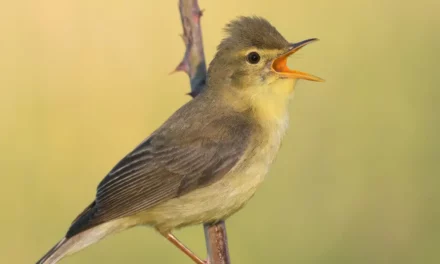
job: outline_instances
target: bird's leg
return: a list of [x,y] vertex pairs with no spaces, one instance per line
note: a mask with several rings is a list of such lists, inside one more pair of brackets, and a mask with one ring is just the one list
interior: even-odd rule
[[173,244],[184,253],[194,261],[195,263],[200,264],[209,264],[209,262],[207,261],[203,261],[181,242],[171,233],[170,232],[166,233],[160,233],[169,241]]

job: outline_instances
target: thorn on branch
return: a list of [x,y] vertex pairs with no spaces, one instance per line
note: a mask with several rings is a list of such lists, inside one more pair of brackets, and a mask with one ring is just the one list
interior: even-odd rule
[[190,74],[189,71],[189,67],[188,62],[186,58],[183,59],[185,60],[182,60],[172,73],[176,73],[177,72],[182,71],[188,74],[188,75]]

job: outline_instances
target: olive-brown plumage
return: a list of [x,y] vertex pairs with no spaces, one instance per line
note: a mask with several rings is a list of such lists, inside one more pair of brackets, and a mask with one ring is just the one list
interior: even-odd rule
[[245,114],[236,112],[221,105],[222,115],[215,111],[205,112],[199,111],[209,106],[215,107],[216,101],[200,96],[184,106],[173,115],[169,120],[116,165],[98,186],[96,200],[87,213],[77,219],[72,225],[66,236],[70,237],[88,228],[122,217],[132,216],[144,211],[164,201],[182,196],[193,190],[210,184],[222,178],[240,159],[247,147],[253,125]]
[[216,55],[208,68],[207,87],[201,94],[174,113],[168,120],[114,167],[98,186],[95,200],[74,220],[64,238],[37,263],[42,264],[56,263],[60,259],[98,241],[108,235],[138,225],[150,225],[166,236],[173,228],[225,219],[244,206],[254,194],[257,187],[261,183],[277,153],[288,122],[288,103],[297,79],[322,80],[308,74],[288,69],[286,65],[287,57],[314,39],[294,44],[287,42],[276,29],[265,20],[257,17],[241,17],[226,26],[227,37],[220,44]]

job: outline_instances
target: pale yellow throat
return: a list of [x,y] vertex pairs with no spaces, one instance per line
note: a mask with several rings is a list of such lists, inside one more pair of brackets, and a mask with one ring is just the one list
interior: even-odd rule
[[270,126],[277,124],[284,126],[288,118],[288,105],[290,100],[293,96],[295,81],[294,79],[281,79],[267,85],[254,88],[255,89],[248,89],[255,92],[250,97],[252,106],[255,112],[255,116],[262,125],[266,124]]

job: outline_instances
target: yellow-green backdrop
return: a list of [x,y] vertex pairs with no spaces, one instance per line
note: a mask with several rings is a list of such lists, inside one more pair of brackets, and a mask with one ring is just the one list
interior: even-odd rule
[[[440,263],[440,231],[439,100],[440,2],[433,0],[408,1],[386,0],[312,0],[304,1],[228,0],[216,1],[200,0],[200,7],[206,11],[202,19],[206,57],[210,61],[221,38],[223,25],[238,15],[258,15],[267,17],[291,42],[317,36],[321,41],[304,49],[288,62],[292,67],[315,74],[326,79],[325,83],[299,82],[291,109],[291,125],[281,151],[266,181],[248,206],[227,221],[231,258],[237,264],[282,263],[316,264],[321,263]],[[72,219],[93,199],[96,186],[116,162],[161,124],[169,115],[188,100],[189,82],[185,74],[167,75],[183,57],[184,47],[179,35],[182,31],[176,1],[19,0],[0,3],[0,220],[0,263],[33,263],[62,237]],[[67,259],[61,263],[192,263],[150,228],[136,228],[109,238]],[[176,234],[200,255],[206,255],[202,226],[180,230]]]

